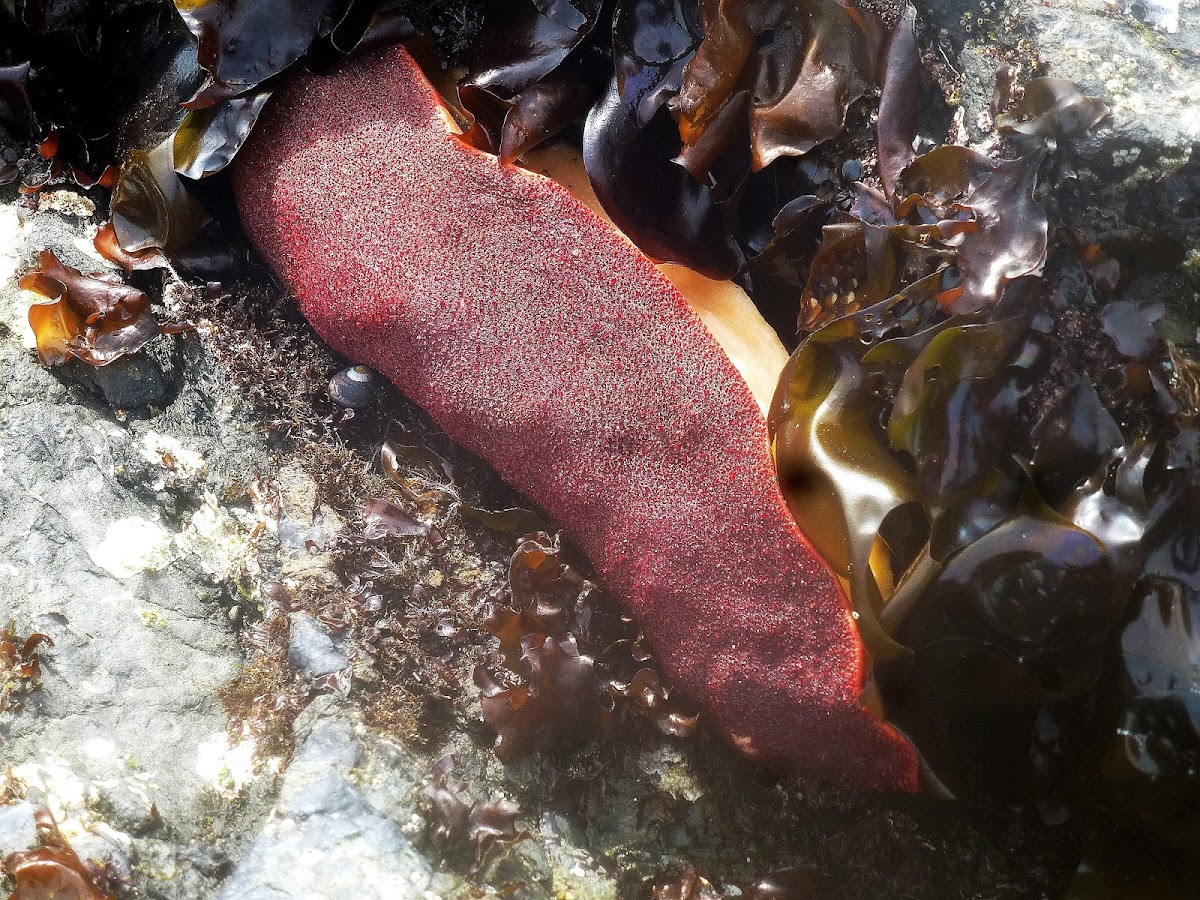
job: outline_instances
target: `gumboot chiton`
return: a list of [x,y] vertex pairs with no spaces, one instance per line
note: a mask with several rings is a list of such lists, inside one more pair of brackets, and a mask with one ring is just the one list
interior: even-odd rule
[[548,510],[587,552],[605,585],[637,615],[669,680],[701,706],[732,743],[766,764],[857,787],[916,790],[916,759],[908,742],[860,705],[863,652],[841,587],[798,532],[777,489],[763,417],[736,370],[675,288],[631,244],[556,183],[467,147],[451,134],[437,95],[407,53],[398,48],[348,63],[330,76],[299,76],[278,90],[236,167],[235,185],[245,227],[258,248],[288,283],[314,327],[337,350],[382,372],[433,416],[452,438],[486,458],[508,482]]

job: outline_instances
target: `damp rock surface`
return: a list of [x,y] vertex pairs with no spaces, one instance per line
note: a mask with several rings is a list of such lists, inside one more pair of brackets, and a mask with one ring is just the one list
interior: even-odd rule
[[375,810],[352,781],[351,772],[362,756],[362,748],[348,720],[334,716],[316,720],[283,777],[278,802],[249,851],[222,889],[219,900],[272,900],[279,897],[334,898],[349,896],[390,900],[433,900],[435,875],[430,862],[421,856],[395,822]]
[[954,139],[986,144],[993,134],[990,110],[998,64],[1016,65],[1021,83],[1038,74],[1070,79],[1086,94],[1103,100],[1111,113],[1092,134],[1066,148],[1063,165],[1070,176],[1055,200],[1066,220],[1076,219],[1098,230],[1118,231],[1128,228],[1161,229],[1180,242],[1187,261],[1169,275],[1146,279],[1147,293],[1166,298],[1169,313],[1160,326],[1164,335],[1181,346],[1194,347],[1200,340],[1200,230],[1200,179],[1196,175],[1196,149],[1200,144],[1200,110],[1195,99],[1200,93],[1200,6],[1188,0],[1111,3],[1100,0],[1007,0],[934,2],[916,1],[931,46],[949,62],[953,75],[947,88],[962,107]]
[[[44,632],[54,643],[42,648],[41,688],[0,719],[0,753],[26,800],[1,809],[0,857],[29,843],[24,823],[34,806],[49,808],[83,857],[127,868],[130,861],[155,857],[156,876],[169,871],[174,887],[154,888],[154,897],[199,897],[214,887],[222,862],[196,868],[184,852],[189,845],[217,838],[225,857],[237,842],[223,843],[218,784],[229,768],[226,717],[215,691],[240,665],[239,641],[227,618],[229,573],[248,574],[254,554],[242,555],[253,512],[231,528],[229,554],[202,552],[214,531],[204,519],[205,499],[232,482],[226,475],[235,469],[251,472],[258,451],[241,439],[235,452],[222,449],[232,423],[198,418],[192,408],[134,420],[123,412],[130,398],[92,389],[97,384],[114,385],[114,372],[89,383],[40,367],[21,325],[29,299],[14,282],[38,251],[50,246],[70,263],[95,271],[103,265],[87,252],[92,228],[75,203],[68,218],[57,205],[34,212],[7,203],[0,206],[0,228],[6,229],[0,257],[0,368],[4,373],[0,396],[0,616],[25,632]],[[160,378],[163,371],[149,354],[136,365]]]

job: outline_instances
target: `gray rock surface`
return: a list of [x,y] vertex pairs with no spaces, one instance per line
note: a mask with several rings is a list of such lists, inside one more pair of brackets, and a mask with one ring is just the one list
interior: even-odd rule
[[[237,764],[226,743],[227,720],[216,689],[234,674],[242,656],[226,613],[228,581],[258,566],[248,535],[257,516],[249,507],[225,509],[216,501],[217,494],[235,493],[236,482],[217,470],[253,469],[256,445],[242,437],[210,468],[230,424],[198,418],[188,396],[179,397],[180,408],[137,420],[94,400],[89,387],[38,365],[21,327],[27,301],[13,280],[43,247],[53,247],[64,261],[91,272],[102,266],[85,252],[88,225],[51,209],[33,212],[6,205],[0,209],[0,370],[5,373],[0,399],[0,615],[24,632],[43,631],[55,642],[42,653],[42,688],[0,722],[4,758],[32,804],[49,807],[81,855],[107,861],[118,872],[142,852],[137,835],[160,843],[161,861],[187,889],[156,885],[152,896],[197,897],[214,888],[213,878],[195,873],[182,848],[222,836],[222,787]],[[0,856],[15,848],[16,833],[0,832]],[[165,379],[164,369],[147,356],[149,368]],[[238,845],[236,836],[221,848],[225,855]],[[4,811],[17,817],[25,804]]]
[[[1119,167],[1136,165],[1142,152],[1150,158],[1182,159],[1200,139],[1200,113],[1194,101],[1200,81],[1200,4],[1190,0],[1179,3],[1179,27],[1174,34],[1148,25],[1106,0],[991,0],[984,4],[962,0],[917,0],[918,8],[942,38],[944,47],[961,62],[968,127],[977,127],[991,94],[996,65],[1002,58],[1018,64],[1028,79],[1037,67],[1045,74],[1074,80],[1088,94],[1102,98],[1113,113],[1100,132],[1098,146],[1126,151],[1113,162]],[[975,72],[975,60],[983,61]]]
[[363,753],[348,719],[332,717],[317,719],[284,776],[277,806],[244,859],[227,881],[220,895],[221,900],[276,900],[280,898],[339,898],[353,896],[371,900],[431,900],[438,896],[433,868],[417,851],[396,823],[371,807],[352,779],[352,771]]
[[35,808],[31,803],[23,801],[0,807],[0,857],[12,852],[23,850],[36,846],[37,836],[35,821]]
[[[915,0],[932,40],[959,78],[955,97],[961,103],[963,132],[974,144],[988,141],[992,124],[988,110],[998,65],[1002,60],[1019,66],[1018,83],[1040,74],[1069,79],[1110,107],[1111,114],[1090,137],[1072,144],[1065,158],[1067,181],[1059,191],[1063,217],[1104,231],[1133,227],[1165,229],[1184,243],[1187,258],[1183,265],[1147,283],[1146,292],[1166,301],[1169,315],[1162,325],[1165,336],[1189,348],[1200,342],[1200,241],[1200,178],[1195,173],[1200,129],[1200,2],[1189,0],[1115,3],[1097,0]],[[1173,33],[1154,22],[1171,23],[1173,13],[1177,21]]]
[[[1105,0],[1051,0],[1028,3],[1022,8],[1034,33],[1039,57],[1051,74],[1075,80],[1086,92],[1103,98],[1112,111],[1107,133],[1099,136],[1117,152],[1124,143],[1126,152],[1113,161],[1119,167],[1132,168],[1161,157],[1167,162],[1186,159],[1200,136],[1200,109],[1195,101],[1200,94],[1200,7],[1193,0],[1179,4],[1180,18],[1178,31],[1174,35],[1148,26],[1129,13],[1119,16]],[[1145,162],[1139,158],[1143,152],[1151,158]]]
[[334,641],[317,620],[305,613],[294,613],[289,616],[290,626],[290,641],[288,654],[290,663],[314,676],[333,674],[347,668],[351,663],[335,645]]

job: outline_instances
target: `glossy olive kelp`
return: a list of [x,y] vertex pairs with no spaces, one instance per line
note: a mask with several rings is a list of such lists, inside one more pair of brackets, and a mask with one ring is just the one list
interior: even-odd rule
[[[1118,880],[1143,872],[1149,846],[1178,871],[1200,836],[1195,773],[1200,754],[1197,680],[1200,547],[1194,524],[1200,507],[1195,366],[1154,331],[1162,307],[1124,296],[1139,267],[1115,258],[1077,229],[1051,225],[1033,189],[1040,175],[1054,175],[1047,146],[1077,136],[1101,118],[1104,109],[1069,85],[1042,79],[1000,122],[1011,137],[1007,161],[948,146],[916,159],[904,169],[891,196],[865,187],[824,234],[805,283],[800,325],[812,330],[788,364],[772,414],[781,482],[796,516],[822,552],[846,575],[890,719],[915,741],[938,784],[958,794],[989,793],[1036,802],[1050,818],[1073,814],[1097,836],[1123,829],[1122,849],[1138,859]],[[1094,887],[1084,869],[1079,889]]]

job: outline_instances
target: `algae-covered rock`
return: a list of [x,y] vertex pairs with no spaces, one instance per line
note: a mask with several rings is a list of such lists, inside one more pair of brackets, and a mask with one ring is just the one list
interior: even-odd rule
[[1142,228],[1155,234],[1138,265],[1153,270],[1157,259],[1185,260],[1147,273],[1140,290],[1165,302],[1169,314],[1160,326],[1164,335],[1180,345],[1195,346],[1200,322],[1200,216],[1200,179],[1194,154],[1200,138],[1200,7],[1186,0],[1116,4],[1095,0],[1019,0],[919,2],[931,43],[949,58],[957,75],[953,98],[961,103],[962,136],[978,143],[989,139],[994,124],[991,105],[997,67],[1003,63],[1017,68],[1017,85],[1039,74],[1071,80],[1086,94],[1101,99],[1110,111],[1097,130],[1065,147],[1062,184],[1055,199],[1065,221],[1103,233]]

